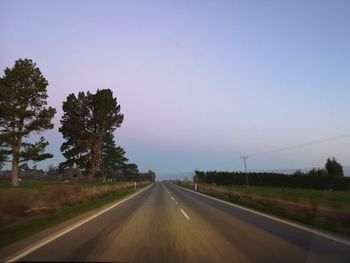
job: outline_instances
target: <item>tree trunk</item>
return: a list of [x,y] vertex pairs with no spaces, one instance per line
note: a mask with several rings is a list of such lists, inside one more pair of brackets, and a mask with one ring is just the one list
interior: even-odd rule
[[100,166],[101,160],[101,140],[99,140],[99,142],[94,146],[93,147],[91,153],[91,164],[88,175],[88,179],[89,181],[93,180],[93,178],[97,170]]
[[12,168],[12,186],[18,186],[18,174],[19,162],[20,142],[16,142],[13,146],[12,153],[13,153]]
[[87,179],[90,181],[94,180],[93,179],[93,177],[96,171],[94,158],[95,157],[91,157],[91,165],[88,172]]
[[103,178],[102,176],[103,180],[102,178],[103,182],[106,182],[107,173],[104,171],[103,174]]
[[90,181],[94,180],[93,179],[93,177],[95,173],[96,169],[95,167],[96,167],[95,161],[96,157],[95,146],[94,144],[91,148],[91,157],[90,166],[88,170],[87,179]]

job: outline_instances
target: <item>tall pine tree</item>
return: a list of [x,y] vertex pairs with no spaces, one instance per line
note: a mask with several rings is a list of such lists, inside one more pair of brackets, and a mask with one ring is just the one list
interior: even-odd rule
[[48,83],[42,74],[40,70],[32,60],[26,59],[20,59],[15,62],[14,68],[6,68],[3,76],[0,80],[0,137],[2,158],[7,155],[12,155],[12,185],[18,185],[18,171],[19,163],[31,160],[36,161],[40,161],[53,156],[44,152],[48,143],[42,136],[37,143],[24,142],[23,139],[28,137],[32,132],[40,133],[46,130],[54,128],[51,121],[57,111],[51,107],[45,107],[47,104],[47,89]]
[[77,96],[70,94],[65,102],[64,101],[62,106],[64,114],[61,120],[61,126],[58,131],[61,132],[65,141],[61,146],[61,151],[66,160],[60,163],[59,167],[61,170],[68,167],[72,167],[76,165],[79,169],[83,169],[83,170],[87,168],[90,157],[88,141],[87,124],[87,120],[89,112],[88,107],[87,109],[88,98],[91,94],[89,93],[79,92]]
[[105,89],[101,90],[97,90],[96,94],[80,92],[77,97],[73,94],[69,95],[63,105],[64,114],[61,120],[61,126],[59,130],[63,135],[65,141],[61,147],[63,154],[66,158],[65,162],[61,163],[61,167],[67,167],[71,166],[75,163],[79,164],[80,168],[85,168],[89,180],[92,180],[97,170],[100,168],[102,159],[102,146],[106,136],[113,133],[120,126],[123,121],[123,114],[120,113],[120,106],[110,89]]

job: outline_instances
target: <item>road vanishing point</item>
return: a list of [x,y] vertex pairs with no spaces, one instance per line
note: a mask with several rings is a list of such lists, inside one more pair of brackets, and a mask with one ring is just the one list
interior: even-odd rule
[[0,261],[63,261],[72,262],[76,261],[101,262],[294,262],[350,262],[350,242],[321,232],[258,213],[187,190],[170,183],[159,182],[151,185],[135,194],[113,204],[106,208],[31,244],[13,251],[11,255],[6,255],[0,251]]

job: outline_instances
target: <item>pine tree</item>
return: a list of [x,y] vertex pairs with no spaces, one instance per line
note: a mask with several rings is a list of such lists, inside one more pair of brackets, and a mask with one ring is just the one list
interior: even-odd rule
[[78,168],[83,170],[87,168],[90,157],[88,144],[87,141],[87,126],[86,120],[89,113],[87,107],[87,95],[83,92],[79,92],[77,98],[74,94],[70,94],[65,102],[63,102],[63,107],[64,114],[61,120],[61,126],[58,131],[61,132],[65,141],[61,146],[61,151],[66,159],[65,161],[60,163],[59,168],[61,170],[65,168],[72,167],[76,165]]
[[8,159],[8,154],[12,153],[4,148],[6,147],[6,146],[4,142],[0,142],[0,170],[2,169],[6,161],[7,163]]
[[97,90],[96,94],[80,92],[77,98],[73,93],[69,95],[63,105],[64,114],[61,121],[61,126],[59,130],[63,135],[65,141],[61,147],[63,154],[67,160],[60,166],[71,166],[74,162],[79,164],[81,168],[85,168],[89,180],[92,180],[96,172],[100,168],[102,159],[102,145],[105,138],[108,134],[112,134],[120,126],[123,121],[123,114],[120,113],[120,106],[110,89],[105,89],[101,90]]
[[6,68],[3,76],[0,80],[0,133],[1,151],[3,156],[12,155],[12,185],[18,185],[18,171],[19,163],[31,160],[36,161],[40,161],[52,157],[52,155],[44,152],[48,143],[42,136],[37,143],[29,143],[24,141],[32,132],[40,133],[46,130],[54,128],[51,121],[57,111],[51,107],[45,107],[47,104],[47,90],[48,82],[41,73],[40,70],[32,60],[26,59],[20,59],[15,62],[14,68]]
[[122,171],[128,161],[128,160],[125,156],[125,152],[123,148],[118,146],[117,147],[113,138],[113,134],[109,133],[104,137],[104,140],[102,146],[102,158],[101,169],[103,176],[104,180],[106,179],[107,175],[112,176]]

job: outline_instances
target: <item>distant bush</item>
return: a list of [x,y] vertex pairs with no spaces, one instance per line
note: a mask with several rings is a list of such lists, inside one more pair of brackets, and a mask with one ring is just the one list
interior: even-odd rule
[[331,158],[333,159],[329,158],[328,158],[326,163],[325,166],[325,167],[327,171],[330,176],[344,176],[343,169],[342,165],[336,161],[335,157]]
[[[350,177],[339,177],[331,176],[326,173],[320,172],[305,174],[298,172],[292,175],[277,173],[267,173],[269,172],[261,173],[252,172],[247,174],[249,178],[249,184],[256,186],[284,187],[313,189],[326,190],[332,189],[333,190],[350,190]],[[210,171],[206,172],[202,171],[195,171],[195,175],[194,180],[210,184],[225,185],[246,185],[245,173],[241,172],[230,172]]]

